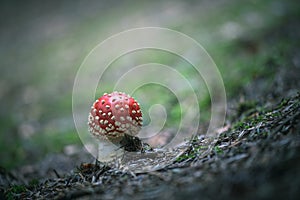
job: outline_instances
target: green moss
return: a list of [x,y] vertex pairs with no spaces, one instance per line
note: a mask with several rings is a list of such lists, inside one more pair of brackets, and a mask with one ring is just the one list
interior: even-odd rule
[[222,149],[218,146],[215,146],[214,148],[214,152],[217,154],[223,154],[224,153]]
[[176,160],[176,162],[181,162],[186,160],[195,158],[195,155],[193,154],[186,154],[179,156]]
[[7,200],[11,200],[18,199],[20,198],[20,194],[24,192],[26,192],[26,190],[27,190],[25,185],[13,185],[5,192],[5,196]]
[[30,180],[28,185],[30,185],[28,186],[33,188],[39,185],[39,180],[37,179],[33,179],[31,180]]

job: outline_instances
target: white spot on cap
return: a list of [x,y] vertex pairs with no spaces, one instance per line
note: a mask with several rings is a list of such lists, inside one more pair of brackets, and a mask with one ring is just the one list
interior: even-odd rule
[[116,126],[120,126],[122,124],[118,121],[116,121],[115,124]]
[[125,118],[129,121],[132,121],[132,118],[129,116],[128,116]]

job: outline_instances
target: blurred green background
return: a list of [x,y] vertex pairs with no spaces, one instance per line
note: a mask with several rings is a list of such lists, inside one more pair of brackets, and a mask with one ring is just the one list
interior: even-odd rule
[[[0,1],[0,64],[1,68],[0,79],[0,166],[11,168],[38,161],[50,152],[62,152],[66,145],[74,144],[80,146],[81,142],[76,132],[72,116],[72,88],[76,73],[86,55],[99,43],[114,34],[132,28],[148,26],[156,26],[170,28],[184,33],[198,41],[208,52],[217,65],[222,75],[226,89],[227,97],[231,98],[235,96],[240,89],[256,77],[269,75],[272,79],[272,69],[268,68],[266,64],[271,57],[277,62],[281,63],[282,51],[289,46],[290,41],[282,40],[270,45],[264,45],[264,35],[284,23],[289,16],[298,16],[299,5],[296,1],[270,0],[261,1],[257,0],[249,1],[228,0],[210,1],[110,1],[60,1]],[[179,65],[182,72],[189,80],[193,80],[193,71],[183,63],[172,55],[161,52],[149,52],[134,55],[137,59],[171,65]],[[158,94],[166,94],[158,99],[166,105],[169,116],[166,127],[171,128],[177,126],[180,115],[180,111],[173,97],[163,88],[152,88],[157,89]],[[205,124],[210,116],[209,109],[210,103],[209,96],[204,92],[199,103],[201,110],[201,123]],[[102,87],[109,90],[112,86],[106,85]],[[148,109],[151,104],[145,104],[144,110]],[[128,63],[128,58],[118,62]],[[134,66],[139,60],[130,62]],[[150,86],[142,89],[146,92]]]

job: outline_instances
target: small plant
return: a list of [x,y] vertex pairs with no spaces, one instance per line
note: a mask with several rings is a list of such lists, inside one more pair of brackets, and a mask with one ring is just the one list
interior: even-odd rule
[[223,150],[218,146],[215,146],[214,149],[215,153],[219,154],[223,154]]

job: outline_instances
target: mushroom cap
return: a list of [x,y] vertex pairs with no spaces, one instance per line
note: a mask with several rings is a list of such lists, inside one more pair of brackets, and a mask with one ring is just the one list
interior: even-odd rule
[[113,92],[109,94],[105,93],[102,97],[98,98],[93,104],[90,111],[88,119],[88,124],[90,133],[100,139],[107,139],[113,142],[120,141],[124,136],[126,134],[134,136],[138,134],[142,126],[143,119],[142,118],[142,114],[139,103],[135,99],[124,93],[120,92]]

